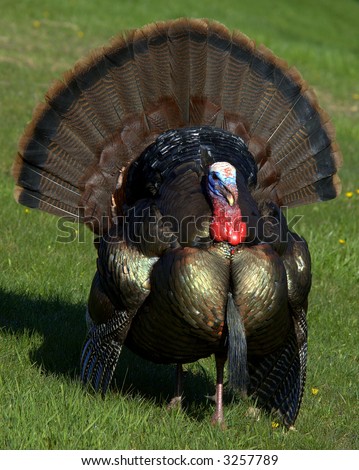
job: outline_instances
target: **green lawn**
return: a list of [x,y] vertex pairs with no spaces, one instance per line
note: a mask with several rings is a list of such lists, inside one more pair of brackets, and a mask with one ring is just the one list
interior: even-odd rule
[[[358,31],[359,2],[355,0],[249,1],[226,0],[207,2],[184,0],[180,2],[113,0],[89,1],[21,0],[17,2],[2,0],[0,20],[0,191],[1,202],[0,283],[0,449],[352,449],[359,449],[358,403],[359,205],[359,39]],[[173,367],[152,365],[126,351],[121,358],[113,386],[104,400],[85,391],[79,383],[79,356],[85,333],[84,312],[91,280],[95,270],[95,254],[90,233],[79,229],[85,240],[65,245],[56,242],[58,231],[56,218],[18,206],[12,198],[13,186],[11,167],[18,140],[37,102],[41,100],[50,83],[90,49],[104,43],[120,30],[179,16],[209,17],[241,30],[297,67],[315,89],[322,105],[332,115],[345,162],[340,174],[343,182],[343,194],[335,201],[297,209],[289,214],[304,215],[296,228],[309,242],[313,260],[313,282],[309,313],[309,356],[307,385],[295,433],[273,427],[271,418],[263,414],[257,422],[246,414],[250,404],[226,395],[225,415],[228,428],[223,431],[209,424],[214,405],[204,396],[214,393],[214,360],[208,359],[187,367],[185,411],[167,411],[166,402],[172,391]]]

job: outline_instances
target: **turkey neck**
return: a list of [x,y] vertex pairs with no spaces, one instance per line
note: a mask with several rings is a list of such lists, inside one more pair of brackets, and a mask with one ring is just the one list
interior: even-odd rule
[[215,241],[220,242],[226,241],[232,245],[237,245],[244,242],[246,237],[246,225],[243,221],[241,211],[237,203],[231,206],[225,201],[219,198],[212,198],[213,212],[213,219],[210,226],[211,235]]

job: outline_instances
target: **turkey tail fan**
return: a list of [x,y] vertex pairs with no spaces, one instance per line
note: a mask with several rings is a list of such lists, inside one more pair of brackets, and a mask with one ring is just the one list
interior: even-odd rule
[[256,47],[255,43],[239,32],[230,33],[222,24],[206,20],[182,19],[151,24],[118,37],[109,45],[96,51],[81,61],[47,92],[45,104],[39,105],[20,142],[18,155],[13,169],[17,185],[15,196],[20,203],[87,223],[96,233],[105,232],[111,224],[113,195],[116,191],[118,206],[122,201],[121,186],[126,177],[127,168],[158,135],[169,129],[205,125],[221,128],[243,137],[256,161],[258,168],[258,182],[254,193],[258,200],[270,199],[282,205],[292,206],[333,198],[340,192],[340,183],[336,173],[341,163],[340,151],[334,142],[334,130],[327,115],[319,108],[316,98],[297,72],[262,46]]

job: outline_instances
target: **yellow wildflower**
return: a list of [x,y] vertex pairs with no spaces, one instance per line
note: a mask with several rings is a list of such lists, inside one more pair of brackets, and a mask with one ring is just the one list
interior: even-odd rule
[[39,27],[40,29],[41,24],[42,23],[38,20],[34,20],[32,24],[34,28],[38,29]]
[[353,192],[351,191],[347,191],[345,194],[346,197],[348,198],[352,198],[353,196]]
[[356,194],[359,195],[359,189],[356,189]]
[[78,38],[83,38],[84,36],[84,32],[82,31],[77,31],[77,34]]
[[25,208],[24,210],[25,214],[29,214],[30,213],[30,209],[29,208]]
[[345,239],[339,239],[338,242],[343,245],[347,243],[346,242]]
[[275,421],[272,421],[271,425],[273,429],[275,429],[279,427],[279,423]]
[[312,387],[311,390],[312,395],[316,396],[319,392],[319,389],[315,387]]

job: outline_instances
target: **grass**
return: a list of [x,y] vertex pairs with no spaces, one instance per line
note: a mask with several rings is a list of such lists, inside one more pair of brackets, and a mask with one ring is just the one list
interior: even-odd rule
[[[359,229],[359,187],[357,150],[359,146],[359,41],[357,31],[359,3],[353,0],[326,0],[293,2],[279,1],[269,3],[264,0],[236,2],[232,0],[205,3],[186,0],[180,2],[156,1],[77,1],[23,0],[17,3],[2,0],[0,24],[0,183],[1,209],[0,268],[0,449],[354,449],[358,449],[358,337]],[[337,200],[292,211],[303,216],[296,228],[309,242],[313,260],[313,286],[310,298],[308,379],[296,433],[272,427],[270,417],[263,414],[258,422],[246,415],[249,404],[227,396],[225,410],[227,429],[223,431],[208,424],[214,407],[204,396],[214,392],[214,366],[211,358],[187,367],[185,410],[168,412],[165,404],[172,392],[173,367],[155,366],[138,358],[126,351],[121,358],[114,385],[104,400],[85,391],[78,381],[78,361],[85,330],[84,313],[89,287],[95,268],[95,255],[90,234],[86,232],[84,243],[56,244],[57,231],[56,218],[16,205],[12,197],[13,185],[11,166],[18,140],[36,102],[40,100],[51,82],[91,48],[102,44],[120,30],[141,25],[154,20],[180,16],[210,17],[241,30],[296,66],[316,90],[322,105],[332,116],[345,161],[342,171],[343,193]],[[346,197],[347,190],[354,193],[352,197]]]

